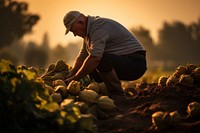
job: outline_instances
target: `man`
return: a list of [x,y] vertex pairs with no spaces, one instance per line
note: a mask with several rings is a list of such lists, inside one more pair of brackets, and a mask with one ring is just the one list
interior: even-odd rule
[[146,52],[142,45],[133,34],[132,34],[123,26],[117,22],[113,20],[96,16],[86,16],[78,11],[69,11],[64,17],[63,21],[66,28],[66,35],[70,30],[75,36],[79,36],[83,38],[83,45],[66,80],[66,84],[73,80],[79,80],[88,74],[91,79],[93,79],[97,82],[104,82],[111,94],[122,95],[123,93],[120,80],[135,80],[140,78],[145,73],[146,69]]

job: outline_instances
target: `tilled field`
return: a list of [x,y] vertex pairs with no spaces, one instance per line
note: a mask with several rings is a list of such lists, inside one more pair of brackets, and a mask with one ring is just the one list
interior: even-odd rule
[[[200,118],[198,117],[192,118],[188,117],[187,108],[188,104],[195,101],[200,103],[200,84],[189,86],[183,85],[178,83],[171,86],[160,86],[156,84],[149,84],[144,90],[140,90],[137,94],[126,99],[122,97],[115,100],[116,104],[117,104],[118,108],[115,112],[110,112],[108,119],[99,121],[99,132],[104,133],[133,133],[150,132],[154,132],[179,133],[180,131],[183,133],[200,132]],[[180,120],[175,123],[166,123],[165,127],[158,129],[155,128],[152,123],[152,114],[157,111],[161,111],[166,113],[168,112],[177,111],[180,115]]]

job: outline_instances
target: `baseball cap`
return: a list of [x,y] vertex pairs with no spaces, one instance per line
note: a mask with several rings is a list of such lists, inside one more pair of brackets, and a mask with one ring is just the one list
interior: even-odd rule
[[76,21],[76,20],[80,15],[81,13],[78,11],[70,11],[64,16],[63,21],[66,28],[65,36],[68,32],[69,32],[71,27],[72,23]]

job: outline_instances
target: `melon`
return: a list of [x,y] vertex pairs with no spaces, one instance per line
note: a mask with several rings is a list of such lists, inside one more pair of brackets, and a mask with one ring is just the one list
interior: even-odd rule
[[94,91],[92,90],[88,90],[84,89],[86,90],[80,91],[79,96],[80,101],[84,102],[90,105],[96,103],[97,103],[99,95]]
[[112,110],[116,108],[116,106],[113,99],[112,99],[107,96],[100,96],[98,100],[97,105],[103,110]]
[[70,94],[74,95],[78,95],[80,91],[80,82],[73,80],[68,84],[67,89],[68,90]]

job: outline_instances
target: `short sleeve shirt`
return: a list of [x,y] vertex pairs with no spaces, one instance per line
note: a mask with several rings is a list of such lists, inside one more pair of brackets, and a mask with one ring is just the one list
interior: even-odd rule
[[103,18],[96,16],[97,17],[88,16],[87,31],[87,35],[84,39],[84,42],[81,50],[79,54],[79,57],[84,58],[88,55],[96,56],[98,57],[102,57],[104,52],[111,54],[118,55],[125,55],[133,53],[139,51],[145,51],[145,50],[139,40],[123,26],[119,23],[113,20],[107,18]]

